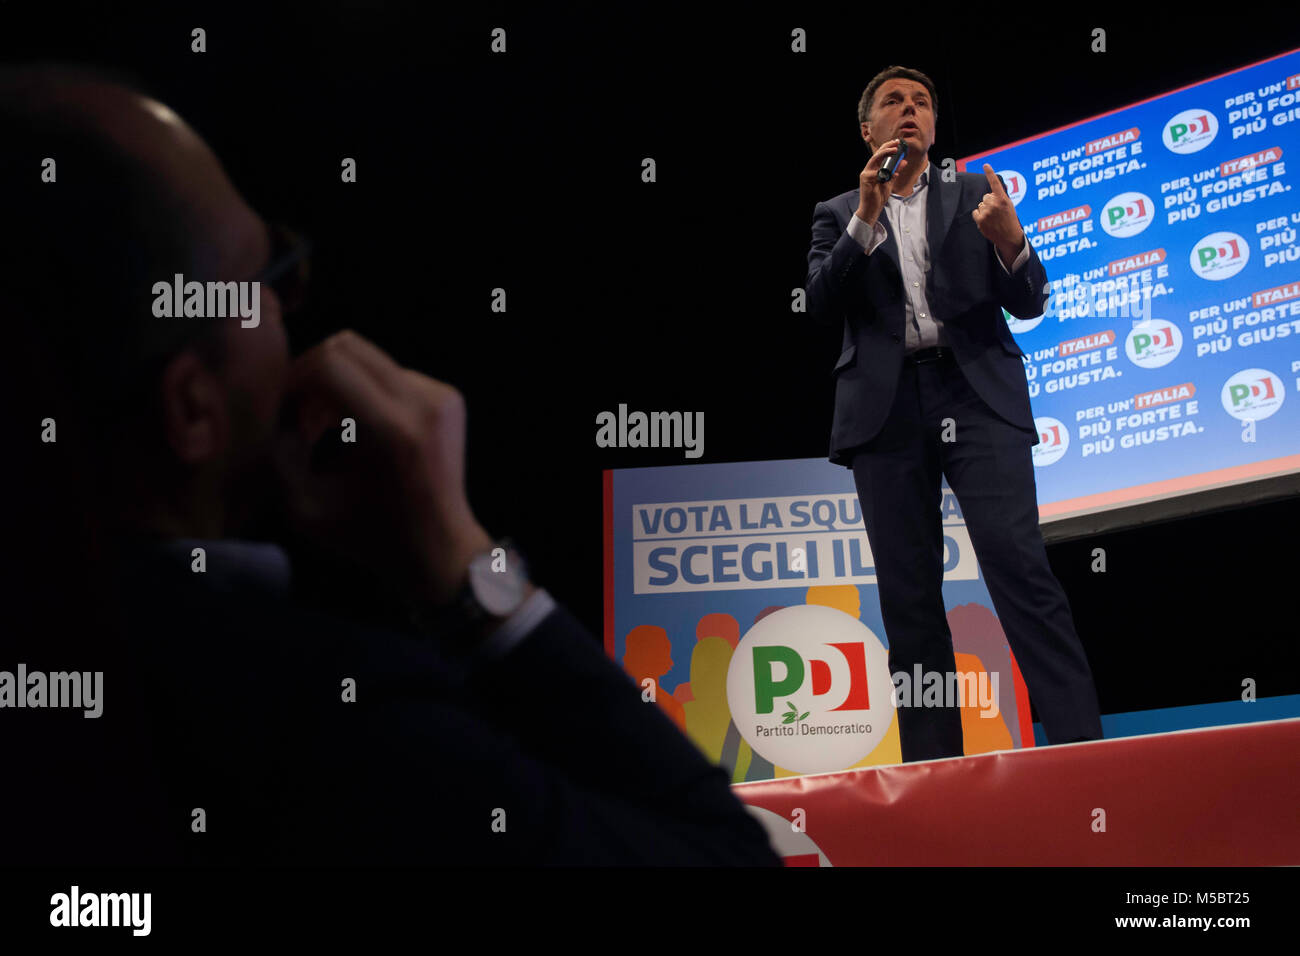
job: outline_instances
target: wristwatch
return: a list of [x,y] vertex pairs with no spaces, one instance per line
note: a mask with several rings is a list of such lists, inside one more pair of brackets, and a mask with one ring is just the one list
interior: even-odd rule
[[525,559],[509,539],[500,539],[490,549],[474,556],[468,566],[466,579],[449,605],[438,609],[412,608],[412,621],[420,632],[458,643],[473,643],[483,635],[482,627],[491,620],[509,618],[523,603],[529,582]]
[[457,598],[465,615],[476,622],[486,617],[507,618],[522,604],[528,582],[525,560],[509,539],[500,539],[491,550],[477,555],[470,562],[467,580]]

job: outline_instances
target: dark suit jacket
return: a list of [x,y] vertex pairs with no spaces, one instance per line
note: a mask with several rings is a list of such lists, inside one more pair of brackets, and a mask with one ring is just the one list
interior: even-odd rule
[[[568,612],[560,606],[500,660],[484,662],[449,651],[434,638],[316,610],[243,574],[222,574],[211,556],[207,574],[192,573],[188,556],[132,549],[118,563],[122,618],[133,645],[133,684],[145,703],[152,753],[166,792],[156,840],[185,861],[201,863],[402,864],[426,865],[543,864],[780,865],[763,828],[732,793],[727,773],[709,761],[639,689]],[[191,833],[191,810],[205,809],[207,833]],[[343,679],[356,680],[356,702],[342,702]],[[496,810],[504,811],[505,832],[492,832]],[[106,676],[108,707],[113,707],[113,676]],[[138,774],[144,754],[122,774]]]
[[[1031,433],[1035,431],[1020,350],[1000,309],[1019,319],[1042,315],[1048,298],[1046,273],[1031,244],[1028,262],[1009,276],[998,262],[993,245],[979,232],[971,213],[989,189],[986,175],[957,172],[955,182],[944,182],[939,169],[931,162],[926,198],[930,269],[926,277],[928,303],[943,323],[956,359],[973,388],[998,415]],[[806,289],[810,314],[822,323],[843,322],[843,349],[833,371],[836,382],[830,461],[851,466],[850,450],[871,440],[882,428],[893,402],[903,358],[905,309],[897,239],[883,209],[880,216],[888,237],[869,257],[846,230],[860,200],[857,188],[815,205]]]

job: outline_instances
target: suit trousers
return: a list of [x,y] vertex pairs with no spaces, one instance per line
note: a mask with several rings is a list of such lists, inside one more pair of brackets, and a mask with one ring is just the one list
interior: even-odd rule
[[[996,612],[1050,744],[1102,738],[1097,697],[1088,661],[1075,630],[1067,597],[1050,568],[1040,528],[1031,451],[1033,436],[994,413],[971,387],[950,352],[941,360],[916,364],[905,359],[892,409],[880,433],[852,456],[852,466],[875,568],[892,673],[922,671],[947,675],[957,668],[942,595],[943,559],[941,474],[955,495]],[[921,706],[917,687],[909,706],[898,708],[903,761],[962,756],[964,743],[958,706]],[[951,419],[950,441],[944,441],[945,419]]]

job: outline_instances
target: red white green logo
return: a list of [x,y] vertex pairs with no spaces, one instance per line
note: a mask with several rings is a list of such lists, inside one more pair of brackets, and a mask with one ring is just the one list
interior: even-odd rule
[[880,743],[894,718],[893,687],[885,646],[860,620],[833,608],[816,605],[794,605],[766,615],[742,638],[731,660],[727,678],[727,698],[734,722],[754,751],[778,766],[801,774],[842,770],[861,761]]

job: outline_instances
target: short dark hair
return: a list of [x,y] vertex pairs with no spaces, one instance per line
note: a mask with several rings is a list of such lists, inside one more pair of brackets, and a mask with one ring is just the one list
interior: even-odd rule
[[932,111],[937,115],[937,98],[933,81],[922,72],[901,66],[890,66],[880,72],[869,82],[860,99],[858,106],[859,124],[870,122],[870,118],[875,96],[880,86],[889,79],[898,78],[908,79],[921,84],[926,87],[930,98]]

